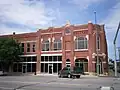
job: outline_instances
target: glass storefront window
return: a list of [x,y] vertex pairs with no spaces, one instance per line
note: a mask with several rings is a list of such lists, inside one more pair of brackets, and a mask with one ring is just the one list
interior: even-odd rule
[[49,64],[45,63],[45,72],[48,73],[48,65]]
[[58,70],[59,72],[62,68],[62,63],[58,63]]
[[44,72],[44,63],[41,63],[41,72]]
[[[62,65],[62,61],[61,63],[62,59],[62,56],[41,56],[41,72],[46,73],[50,73],[52,68],[52,72],[55,73],[57,73],[60,69],[61,71]],[[46,59],[45,61],[44,59],[45,59]],[[44,61],[43,63],[43,59]],[[55,62],[56,62],[56,63],[55,64]]]
[[49,61],[52,61],[52,56],[49,56]]
[[31,62],[31,57],[27,57],[26,56],[27,62]]
[[22,63],[18,63],[18,72],[22,72]]
[[37,58],[36,57],[32,57],[32,62],[36,62],[37,60]]
[[53,61],[57,61],[57,56],[53,56]]
[[57,73],[57,65],[58,67],[57,63],[53,63],[53,72],[56,73]]
[[45,56],[45,61],[48,61],[48,56]]
[[32,72],[36,72],[36,63],[32,63]]
[[58,61],[62,61],[62,56],[58,56]]
[[27,72],[31,72],[31,63],[28,63],[27,66]]
[[41,61],[44,61],[44,56],[41,56]]

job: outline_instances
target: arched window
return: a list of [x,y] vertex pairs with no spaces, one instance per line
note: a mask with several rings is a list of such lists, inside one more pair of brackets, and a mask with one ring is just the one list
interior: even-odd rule
[[88,41],[86,37],[77,37],[75,41],[75,49],[88,49]]
[[61,40],[59,39],[60,40],[56,40],[58,39],[54,40],[54,50],[61,50]]
[[84,72],[88,72],[88,60],[87,59],[79,58],[75,60],[75,66],[80,67],[82,69],[83,69]]
[[43,41],[42,46],[42,51],[49,51],[49,40],[45,40],[47,41]]

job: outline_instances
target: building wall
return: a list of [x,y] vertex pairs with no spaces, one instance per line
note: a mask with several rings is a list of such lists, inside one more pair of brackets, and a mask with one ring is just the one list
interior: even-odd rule
[[[96,32],[95,25],[89,22],[88,24],[84,25],[74,25],[66,24],[65,26],[61,27],[51,27],[45,30],[41,30],[41,29],[36,32],[32,33],[23,34],[19,34],[11,35],[13,37],[19,41],[19,42],[24,43],[24,55],[35,55],[37,56],[36,65],[36,72],[38,73],[42,72],[40,71],[41,69],[41,55],[46,54],[62,54],[62,68],[66,66],[66,60],[69,59],[71,63],[71,66],[74,66],[75,64],[75,60],[79,58],[84,58],[88,60],[88,72],[95,72],[96,68]],[[106,38],[105,34],[104,27],[103,25],[96,25],[99,33],[100,39],[100,45],[99,56],[101,59],[102,65],[102,70],[103,72],[107,72],[108,70],[108,64],[107,57],[108,59],[107,49],[107,45]],[[75,39],[80,36],[83,37],[87,38],[88,42],[88,49],[76,50],[75,47]],[[54,45],[54,40],[56,39],[60,39],[62,43],[62,49],[58,51],[54,51],[53,49]],[[49,40],[50,44],[50,50],[48,51],[42,51],[42,44],[44,41],[45,40]],[[27,43],[30,43],[30,52],[27,52]],[[35,45],[35,49],[36,48],[35,52],[32,52],[32,47],[34,41]]]

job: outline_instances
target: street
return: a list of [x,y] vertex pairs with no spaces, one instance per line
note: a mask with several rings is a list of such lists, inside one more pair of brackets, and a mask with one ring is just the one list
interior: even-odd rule
[[99,90],[101,89],[97,89],[101,86],[109,86],[114,87],[115,90],[119,90],[120,86],[119,87],[120,83],[120,78],[104,77],[85,76],[81,76],[81,78],[79,79],[62,78],[60,78],[56,77],[58,76],[45,76],[41,75],[39,76],[1,76],[0,79],[0,90]]

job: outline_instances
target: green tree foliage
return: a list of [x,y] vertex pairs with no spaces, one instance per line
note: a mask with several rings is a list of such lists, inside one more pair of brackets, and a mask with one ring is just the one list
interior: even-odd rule
[[0,38],[0,63],[2,67],[2,70],[8,71],[10,66],[14,65],[13,64],[13,62],[17,62],[21,60],[20,59],[19,55],[21,55],[22,54],[20,44],[17,42],[12,38],[2,38],[4,37]]

